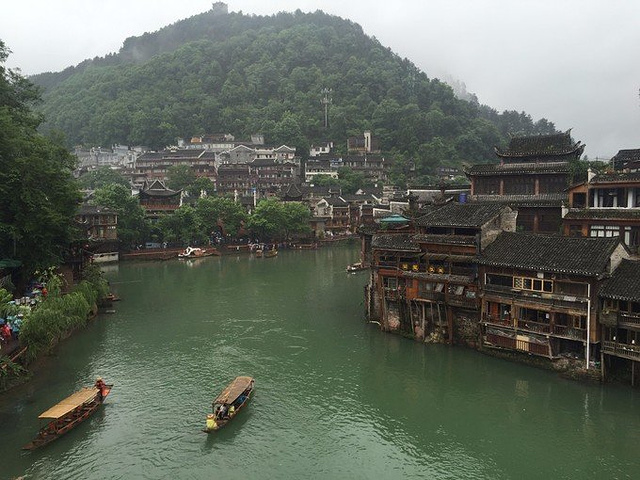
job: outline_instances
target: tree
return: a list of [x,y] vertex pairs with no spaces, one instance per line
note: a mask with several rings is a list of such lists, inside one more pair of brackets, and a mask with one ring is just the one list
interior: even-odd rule
[[254,212],[249,218],[247,226],[252,233],[262,240],[277,240],[283,236],[286,219],[282,203],[278,199],[270,198],[259,202]]
[[302,234],[310,233],[310,227],[309,222],[311,218],[311,213],[308,207],[304,204],[300,202],[286,202],[282,205],[285,221],[283,231],[285,240],[289,240],[291,235]]
[[33,112],[33,106],[39,99],[38,89],[21,75],[3,66],[9,52],[0,40],[0,206],[0,258],[12,258],[23,262],[22,280],[36,269],[58,264],[62,262],[75,233],[73,220],[80,198],[77,182],[73,179],[72,172],[75,167],[75,160],[58,138],[47,138],[36,131],[43,118]]
[[173,190],[181,190],[185,189],[196,182],[196,175],[189,165],[179,164],[181,165],[172,165],[168,170],[167,175],[168,179],[167,183],[167,187]]
[[241,205],[235,202],[231,198],[219,197],[202,197],[196,204],[196,215],[205,235],[209,236],[214,232],[220,231],[222,234],[236,236],[240,231],[247,218],[247,214]]
[[128,187],[130,183],[120,173],[107,166],[102,166],[95,170],[86,173],[79,178],[79,181],[83,188],[94,190],[110,184],[119,184]]
[[132,196],[130,190],[125,186],[118,184],[109,184],[95,191],[92,203],[99,206],[108,207],[117,212],[118,216],[118,238],[121,245],[127,247],[140,244],[146,237],[148,227],[145,221],[144,212],[137,198]]
[[198,220],[198,216],[195,209],[189,205],[183,205],[172,214],[162,217],[159,221],[159,228],[163,236],[163,240],[170,242],[179,242],[189,245],[200,245],[206,243],[208,236],[204,233]]
[[213,182],[209,178],[205,177],[197,177],[187,188],[188,194],[192,197],[200,197],[200,195],[205,194],[209,195],[214,192],[215,186]]

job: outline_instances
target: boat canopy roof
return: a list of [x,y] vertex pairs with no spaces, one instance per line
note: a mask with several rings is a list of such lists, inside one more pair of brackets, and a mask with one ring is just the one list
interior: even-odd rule
[[57,419],[62,417],[83,404],[93,400],[96,396],[98,392],[97,388],[94,387],[90,388],[85,388],[75,393],[51,408],[39,415],[38,418],[43,419],[47,418],[52,419]]
[[231,403],[235,400],[250,386],[253,381],[253,377],[244,376],[240,376],[235,379],[218,395],[214,401],[214,404],[227,404]]

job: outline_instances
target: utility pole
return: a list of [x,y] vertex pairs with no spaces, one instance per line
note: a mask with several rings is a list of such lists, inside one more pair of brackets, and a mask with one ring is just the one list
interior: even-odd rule
[[325,88],[322,91],[323,97],[321,101],[321,102],[324,106],[324,128],[328,128],[329,124],[328,113],[328,108],[332,101],[331,94],[333,89]]

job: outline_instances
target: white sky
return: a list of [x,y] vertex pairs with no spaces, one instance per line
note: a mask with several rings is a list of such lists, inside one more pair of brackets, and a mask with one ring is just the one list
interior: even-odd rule
[[[298,9],[307,12],[319,9],[359,23],[365,32],[401,56],[409,59],[432,78],[449,75],[465,83],[468,91],[476,94],[481,102],[499,110],[526,111],[536,120],[542,117],[554,122],[560,130],[572,129],[573,138],[587,144],[585,152],[590,158],[609,158],[620,149],[640,147],[640,0],[259,0],[226,0],[230,10],[261,15]],[[126,38],[157,30],[174,22],[208,10],[213,2],[208,0],[9,0],[2,7],[0,15],[0,37],[11,51],[7,66],[20,69],[26,75],[50,71],[58,71],[87,59],[118,51]]]

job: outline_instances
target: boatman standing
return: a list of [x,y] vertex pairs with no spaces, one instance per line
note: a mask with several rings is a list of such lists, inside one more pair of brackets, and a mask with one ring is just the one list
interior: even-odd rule
[[98,389],[98,398],[100,402],[102,402],[104,398],[104,388],[107,386],[101,377],[97,377],[94,387]]

